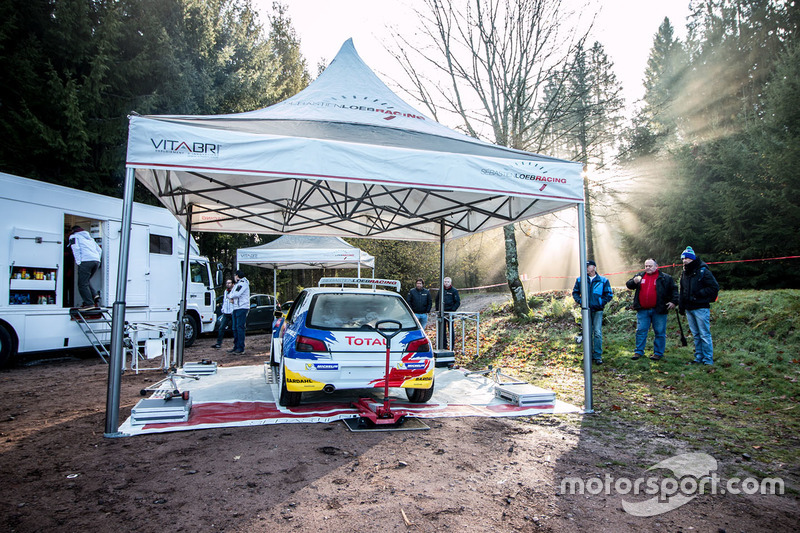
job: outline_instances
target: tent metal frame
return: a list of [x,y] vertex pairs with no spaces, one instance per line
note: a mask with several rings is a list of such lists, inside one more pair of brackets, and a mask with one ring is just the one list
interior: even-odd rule
[[[440,233],[422,228],[432,220],[447,219],[447,234],[454,229],[470,233],[480,232],[489,222],[501,220],[508,223],[523,219],[541,201],[532,197],[516,216],[511,211],[511,197],[499,194],[470,202],[455,200],[446,194],[453,191],[437,189],[403,188],[393,189],[381,184],[361,184],[356,188],[345,182],[342,191],[331,184],[342,182],[304,178],[274,178],[250,182],[245,186],[234,186],[223,183],[211,173],[188,172],[193,176],[204,179],[216,186],[202,189],[192,189],[191,194],[204,200],[210,205],[219,204],[216,208],[196,207],[194,212],[197,216],[211,213],[223,216],[206,222],[194,222],[195,231],[215,231],[213,226],[223,220],[243,220],[262,228],[264,232],[285,234],[310,230],[321,225],[352,234],[352,230],[343,229],[336,223],[344,221],[360,226],[364,231],[358,238],[379,238],[381,234],[394,230],[412,228],[438,239]],[[170,202],[176,215],[186,215],[188,206],[185,199],[188,191],[170,182],[174,172],[168,171],[164,173],[167,179],[159,182],[157,193],[160,198]],[[270,198],[247,190],[286,181],[294,181],[294,192],[291,198]],[[423,193],[425,197],[444,201],[448,205],[424,211],[420,208],[412,211],[406,207],[406,201],[414,193]],[[234,191],[252,198],[251,203],[233,205],[219,200],[219,192]],[[301,210],[307,208],[319,209],[327,214],[326,218],[313,218],[301,215]],[[265,215],[281,213],[282,222],[279,227],[264,223]],[[468,215],[482,215],[483,219],[471,225],[466,223]],[[324,201],[313,203],[309,201],[315,192],[320,193]],[[563,204],[550,211],[537,212],[536,216],[563,209]],[[494,202],[500,202],[493,210],[481,206]],[[246,211],[246,216],[230,214],[229,210]],[[275,207],[270,211],[263,210],[264,205]],[[414,220],[397,223],[398,218]],[[257,212],[252,207],[262,207]],[[384,203],[389,198],[392,203]],[[418,205],[425,205],[425,200]]]

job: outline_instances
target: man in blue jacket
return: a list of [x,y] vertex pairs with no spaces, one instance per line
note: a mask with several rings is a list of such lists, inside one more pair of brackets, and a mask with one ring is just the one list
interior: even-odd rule
[[[590,259],[587,263],[587,281],[589,297],[588,307],[590,310],[590,326],[592,333],[592,359],[595,364],[600,365],[603,363],[602,356],[602,326],[603,310],[605,306],[613,297],[613,293],[608,279],[601,276],[596,272],[596,263]],[[572,295],[577,304],[581,305],[581,299],[580,286],[581,278],[578,277],[573,289]]]

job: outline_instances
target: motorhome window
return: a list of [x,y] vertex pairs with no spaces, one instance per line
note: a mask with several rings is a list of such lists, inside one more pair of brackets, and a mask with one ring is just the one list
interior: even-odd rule
[[198,283],[202,283],[207,286],[210,286],[210,282],[208,274],[208,270],[205,263],[200,263],[193,261],[191,263],[191,271],[190,276],[191,282]]
[[157,254],[172,255],[172,237],[150,234],[149,240],[150,244],[150,254]]

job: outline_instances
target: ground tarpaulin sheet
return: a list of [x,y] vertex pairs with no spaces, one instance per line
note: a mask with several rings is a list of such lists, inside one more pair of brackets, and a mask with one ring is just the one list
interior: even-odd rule
[[[190,390],[192,405],[188,420],[183,422],[133,424],[130,417],[118,429],[123,436],[200,429],[247,426],[286,423],[325,423],[357,417],[359,413],[350,404],[360,397],[370,396],[378,400],[383,400],[383,389],[373,389],[337,391],[330,394],[320,392],[304,393],[300,406],[288,408],[277,405],[275,399],[280,393],[269,365],[220,367],[215,374],[202,376],[197,380],[175,377],[176,384],[181,391]],[[529,416],[545,413],[581,413],[579,408],[557,400],[551,404],[521,407],[495,397],[495,381],[481,375],[466,375],[464,370],[437,368],[435,374],[435,390],[431,400],[424,404],[408,403],[403,389],[390,388],[390,398],[395,398],[391,409],[407,411],[409,417],[434,418],[475,416],[492,417]]]

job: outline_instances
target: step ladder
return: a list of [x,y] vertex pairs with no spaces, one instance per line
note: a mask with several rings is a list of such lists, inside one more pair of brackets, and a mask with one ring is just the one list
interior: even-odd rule
[[72,320],[77,322],[84,334],[103,361],[107,363],[111,356],[108,347],[111,341],[112,316],[110,308],[96,307],[91,308],[71,308],[69,312]]

